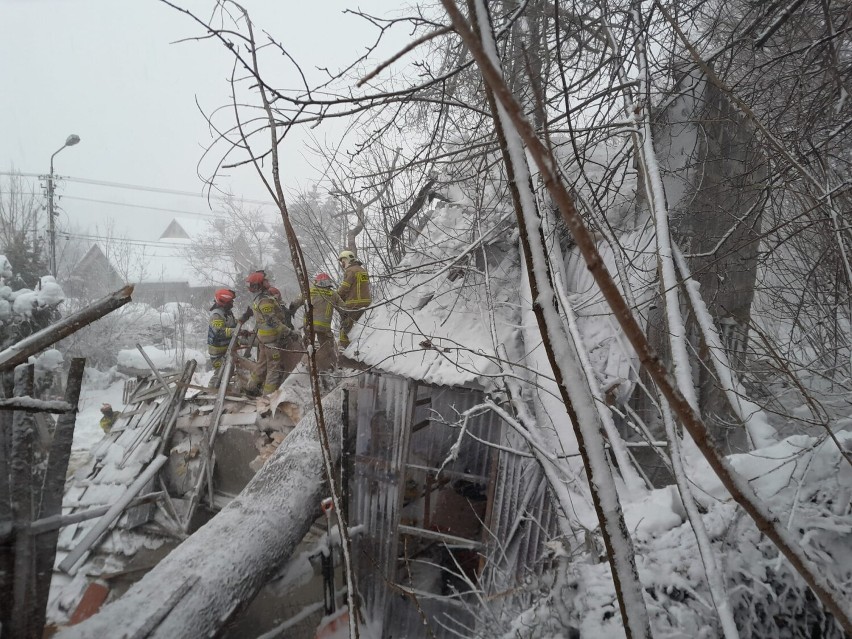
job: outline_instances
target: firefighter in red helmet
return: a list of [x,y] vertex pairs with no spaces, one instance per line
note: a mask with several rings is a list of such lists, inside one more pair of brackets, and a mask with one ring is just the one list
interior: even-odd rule
[[247,392],[251,394],[270,394],[278,388],[289,372],[287,352],[292,351],[297,342],[297,334],[287,326],[284,313],[278,301],[270,291],[270,284],[264,271],[255,271],[246,278],[249,292],[253,294],[251,305],[240,319],[245,321],[254,316],[257,339],[259,343],[258,359],[250,374]]
[[214,291],[214,304],[210,309],[211,313],[208,324],[208,333],[207,340],[209,357],[214,374],[209,385],[213,387],[218,387],[227,350],[237,323],[232,311],[236,293],[233,289],[222,288]]

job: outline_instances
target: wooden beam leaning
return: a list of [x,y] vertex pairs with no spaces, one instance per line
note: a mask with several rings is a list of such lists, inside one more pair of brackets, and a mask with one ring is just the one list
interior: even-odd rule
[[[40,637],[42,629],[34,627],[35,589],[36,576],[33,539],[28,530],[33,517],[33,444],[35,428],[33,414],[24,412],[15,412],[13,418],[12,442],[10,459],[11,497],[14,539],[13,582],[13,602],[10,624],[4,627],[12,637]],[[29,395],[33,391],[34,365],[30,364],[15,371],[15,395]]]
[[[69,404],[70,409],[59,417],[56,424],[48,457],[37,515],[39,520],[56,516],[60,517],[66,477],[76,423],[77,407],[80,396],[86,358],[72,358],[67,379],[64,401]],[[50,585],[56,553],[56,547],[59,533],[57,529],[40,535],[35,539],[36,555],[36,573],[38,577],[36,588],[36,605],[34,613],[38,627],[43,627],[45,619]]]
[[[38,535],[56,530],[74,523],[77,523],[98,517],[107,513],[111,507],[110,505],[93,507],[67,515],[55,515],[34,521],[30,526],[30,532],[34,535]],[[129,508],[153,502],[165,496],[164,491],[156,491],[133,499],[128,505]]]
[[127,285],[121,289],[41,330],[19,341],[0,353],[0,371],[11,369],[15,366],[26,361],[30,357],[83,327],[99,319],[110,312],[130,302],[133,289],[133,285]]

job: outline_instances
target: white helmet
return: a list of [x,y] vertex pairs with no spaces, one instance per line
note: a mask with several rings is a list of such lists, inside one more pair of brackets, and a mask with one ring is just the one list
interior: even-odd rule
[[351,251],[347,250],[342,250],[339,255],[338,260],[343,262],[347,266],[356,258],[355,254]]

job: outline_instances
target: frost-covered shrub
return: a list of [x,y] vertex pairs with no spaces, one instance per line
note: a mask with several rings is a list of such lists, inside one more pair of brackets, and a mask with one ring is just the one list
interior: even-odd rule
[[[119,353],[123,351],[135,351],[137,343],[147,347],[154,347],[163,351],[179,351],[180,366],[186,359],[185,350],[206,351],[207,314],[186,304],[169,304],[158,309],[143,303],[131,302],[78,331],[62,341],[61,346],[69,356],[87,357],[88,365],[104,370],[117,366]],[[85,302],[70,298],[68,305],[73,310],[85,307]]]
[[52,276],[41,277],[35,289],[19,288],[9,285],[17,281],[11,265],[5,256],[0,255],[0,347],[5,348],[25,337],[44,328],[60,318],[58,307],[64,300],[64,293]]

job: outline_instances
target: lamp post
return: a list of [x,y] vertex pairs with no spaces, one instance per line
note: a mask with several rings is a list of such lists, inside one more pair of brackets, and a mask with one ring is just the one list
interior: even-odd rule
[[67,138],[63,146],[53,153],[50,160],[50,172],[48,178],[48,204],[49,226],[49,240],[50,256],[49,269],[52,276],[56,277],[56,258],[55,235],[55,217],[56,215],[54,207],[54,167],[53,162],[56,155],[62,151],[66,147],[75,145],[80,142],[80,137],[75,134],[71,134]]

